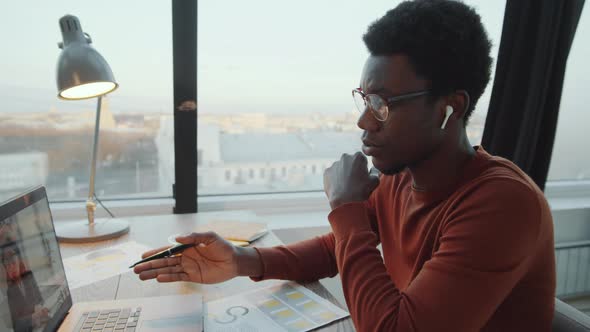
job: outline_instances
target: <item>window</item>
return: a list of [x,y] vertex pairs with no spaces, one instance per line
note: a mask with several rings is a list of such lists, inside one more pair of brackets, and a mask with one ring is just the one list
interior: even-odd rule
[[556,294],[559,298],[575,300],[570,303],[587,314],[588,313],[582,305],[583,301],[576,303],[576,299],[586,300],[590,289],[588,282],[589,260],[589,230],[590,210],[588,206],[590,194],[590,157],[586,150],[584,139],[587,134],[589,96],[587,90],[590,83],[590,70],[586,62],[590,55],[590,48],[586,42],[590,36],[590,18],[587,13],[588,8],[584,8],[579,21],[567,62],[560,104],[559,116],[548,176],[548,181],[545,192],[551,205],[554,222],[556,250],[556,271],[557,275]]
[[586,149],[583,139],[587,134],[590,117],[588,113],[588,106],[590,102],[590,97],[587,90],[590,85],[590,69],[587,64],[587,60],[590,56],[590,48],[586,42],[590,36],[590,18],[587,12],[588,8],[583,9],[576,33],[568,59],[560,105],[559,118],[552,155],[552,159],[548,176],[548,181],[569,180],[590,180],[590,154],[586,153]]
[[198,149],[197,152],[197,163],[198,167],[204,166],[202,165],[203,159],[203,151],[202,149]]
[[276,178],[276,170],[273,166],[273,168],[271,168],[270,173],[270,178],[271,180],[275,180]]
[[[308,0],[286,3],[266,0],[232,3],[232,10],[228,12],[226,3],[214,1],[199,1],[198,58],[199,106],[198,120],[199,132],[212,128],[210,138],[198,140],[199,149],[218,152],[219,158],[204,161],[213,173],[224,167],[240,167],[245,164],[260,168],[267,164],[289,169],[288,179],[273,173],[268,181],[233,184],[218,182],[199,189],[199,195],[219,193],[248,193],[282,191],[322,190],[322,171],[308,171],[304,165],[331,165],[343,152],[352,153],[360,149],[360,131],[356,125],[358,115],[349,92],[358,84],[360,72],[368,54],[361,38],[368,25],[402,1],[347,2],[346,6],[338,6],[338,15],[334,14],[334,2],[327,3]],[[500,38],[505,1],[466,0],[480,13],[494,45],[492,54],[495,59]],[[473,144],[480,143],[491,87],[491,82],[472,118],[468,133]],[[291,172],[293,164],[298,168]]]
[[3,11],[12,14],[3,16],[0,32],[0,37],[9,48],[4,48],[0,69],[0,185],[0,201],[21,192],[27,187],[45,184],[51,201],[83,199],[87,196],[97,100],[65,101],[57,99],[56,76],[56,64],[61,50],[56,45],[62,41],[58,20],[68,12],[78,17],[83,30],[91,36],[95,48],[108,62],[120,87],[103,99],[96,178],[96,195],[101,197],[171,196],[174,176],[173,158],[172,101],[172,29],[170,2],[153,2],[148,6],[141,4],[141,15],[137,15],[139,2],[122,2],[111,0],[96,2],[76,2],[57,0],[49,3],[36,3],[34,11],[29,1],[15,1],[5,4]]
[[245,179],[243,178],[243,174],[242,169],[238,169],[237,172],[237,174],[234,182],[236,183],[234,184],[240,184],[244,183]]

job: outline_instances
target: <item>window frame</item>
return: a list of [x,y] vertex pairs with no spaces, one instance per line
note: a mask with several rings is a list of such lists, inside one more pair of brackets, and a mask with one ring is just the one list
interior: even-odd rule
[[197,22],[198,1],[172,1],[173,49],[173,75],[174,97],[174,147],[175,155],[174,159],[175,177],[173,188],[173,196],[175,203],[173,213],[197,213],[197,146]]

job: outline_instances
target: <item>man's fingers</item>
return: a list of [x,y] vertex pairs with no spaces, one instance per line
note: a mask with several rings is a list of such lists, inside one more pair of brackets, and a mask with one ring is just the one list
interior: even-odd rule
[[378,186],[380,182],[380,178],[377,176],[373,175],[369,175],[369,187],[368,185],[369,194],[371,194]]
[[368,162],[368,160],[367,158],[362,152],[358,151],[355,153],[355,157],[361,161],[361,164],[366,166]]
[[145,258],[162,251],[166,250],[172,246],[170,244],[169,246],[165,246],[157,249],[153,249],[143,253],[142,256],[142,258]]
[[183,273],[163,274],[157,276],[157,281],[160,282],[166,283],[167,282],[188,281],[190,281],[190,277],[186,273],[182,272]]
[[147,270],[140,273],[139,274],[139,278],[142,280],[147,280],[157,278],[162,275],[166,275],[182,273],[184,269],[179,265],[175,265],[177,266],[171,266],[155,269]]
[[157,259],[152,261],[141,263],[134,267],[134,273],[138,274],[144,271],[152,270],[167,267],[179,265],[181,261],[181,257],[166,257],[168,258]]
[[369,187],[369,191],[371,192],[376,189],[380,182],[380,177],[381,173],[377,168],[373,167],[372,166],[369,172],[369,178],[370,182]]
[[382,174],[381,173],[376,167],[371,167],[370,172],[369,170],[369,175],[378,177]]

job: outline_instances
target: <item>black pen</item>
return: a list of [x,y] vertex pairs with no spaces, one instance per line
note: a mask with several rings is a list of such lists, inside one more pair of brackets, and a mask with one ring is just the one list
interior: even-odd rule
[[184,250],[186,249],[194,246],[194,244],[178,244],[176,245],[171,247],[167,249],[142,259],[139,261],[130,266],[129,268],[132,268],[137,265],[141,263],[153,260],[167,257],[180,253]]

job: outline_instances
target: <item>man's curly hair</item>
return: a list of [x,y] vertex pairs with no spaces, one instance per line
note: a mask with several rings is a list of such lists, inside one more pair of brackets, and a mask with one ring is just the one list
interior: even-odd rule
[[416,0],[403,2],[370,25],[363,39],[371,55],[377,56],[399,54],[407,55],[415,71],[419,76],[430,81],[433,98],[443,96],[458,90],[466,90],[470,96],[470,106],[465,115],[466,124],[478,100],[489,82],[492,62],[490,55],[491,43],[476,11],[462,2],[449,0]]

